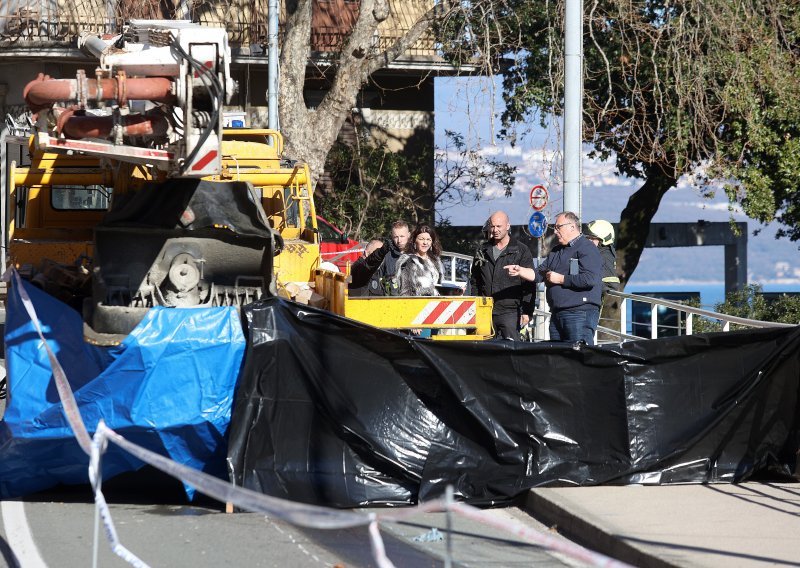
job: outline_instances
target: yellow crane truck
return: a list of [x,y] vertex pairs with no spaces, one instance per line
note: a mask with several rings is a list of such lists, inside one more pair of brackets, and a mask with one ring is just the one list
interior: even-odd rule
[[79,71],[75,78],[55,79],[41,75],[26,86],[24,97],[33,114],[27,126],[7,135],[4,191],[6,263],[40,286],[83,312],[86,339],[101,344],[116,344],[136,325],[148,309],[157,305],[172,307],[242,305],[268,294],[289,297],[299,289],[312,289],[312,303],[343,316],[383,328],[449,330],[433,335],[437,339],[484,339],[491,335],[491,298],[456,296],[413,298],[350,298],[347,293],[348,274],[322,270],[315,208],[308,166],[283,157],[283,139],[276,130],[225,128],[223,107],[236,87],[229,74],[230,57],[225,30],[150,20],[132,22],[120,37],[107,42],[96,37],[84,38],[83,47],[101,62],[93,73]]

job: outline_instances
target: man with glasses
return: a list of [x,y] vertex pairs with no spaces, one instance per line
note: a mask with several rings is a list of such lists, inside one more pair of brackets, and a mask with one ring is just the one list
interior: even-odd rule
[[596,246],[581,234],[579,220],[575,214],[567,211],[559,214],[556,218],[554,228],[558,243],[536,270],[513,264],[504,267],[510,276],[518,276],[526,280],[545,283],[547,302],[551,309],[550,340],[573,342],[584,341],[589,345],[594,345],[594,334],[599,321],[602,287],[602,258]]
[[507,214],[501,210],[493,213],[484,227],[489,239],[478,250],[473,260],[470,288],[472,294],[482,296],[491,296],[493,300],[492,322],[497,338],[520,340],[520,327],[528,323],[533,309],[533,284],[516,277],[510,277],[503,267],[510,264],[533,267],[533,258],[529,248],[509,235],[510,224]]

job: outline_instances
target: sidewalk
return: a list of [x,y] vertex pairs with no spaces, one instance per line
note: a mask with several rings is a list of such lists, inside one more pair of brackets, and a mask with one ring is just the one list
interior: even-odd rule
[[575,487],[534,489],[529,492],[526,509],[539,520],[585,546],[636,566],[651,567],[729,567],[800,566],[800,483],[752,483],[737,485],[725,484],[703,485]]

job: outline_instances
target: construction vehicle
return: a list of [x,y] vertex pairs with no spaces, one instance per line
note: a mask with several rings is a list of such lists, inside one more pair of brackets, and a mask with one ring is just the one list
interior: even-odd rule
[[229,70],[230,54],[225,31],[186,22],[139,20],[130,22],[121,35],[107,40],[92,35],[84,38],[81,46],[100,61],[94,72],[79,71],[74,79],[55,79],[41,75],[26,86],[24,96],[33,114],[27,125],[11,120],[5,183],[7,261],[39,286],[83,312],[86,339],[97,344],[117,344],[137,325],[151,307],[241,306],[267,295],[295,296],[297,290],[312,290],[313,304],[373,325],[395,329],[425,328],[458,330],[435,336],[444,339],[482,339],[491,335],[491,299],[459,297],[407,298],[348,298],[346,274],[321,269],[320,239],[308,165],[283,158],[283,139],[278,131],[224,127],[224,106],[236,89]]

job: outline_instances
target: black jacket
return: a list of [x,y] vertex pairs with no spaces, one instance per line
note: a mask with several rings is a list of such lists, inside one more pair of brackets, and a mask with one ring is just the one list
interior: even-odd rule
[[384,253],[384,257],[379,267],[374,272],[368,283],[368,296],[386,296],[386,285],[384,280],[394,277],[396,273],[396,265],[397,261],[403,252],[399,250],[391,240],[389,240],[388,253]]
[[603,286],[603,294],[611,290],[615,291],[620,289],[620,281],[616,273],[616,252],[613,245],[601,245],[598,249],[601,255],[603,264],[602,280]]
[[479,296],[492,296],[494,303],[493,313],[516,312],[531,315],[533,311],[534,283],[523,280],[518,276],[513,277],[502,267],[515,264],[529,268],[533,268],[533,258],[529,248],[512,237],[509,243],[495,262],[492,252],[493,243],[489,240],[480,247],[473,261],[470,283],[471,294]]
[[364,296],[368,295],[368,283],[375,272],[381,265],[390,249],[390,245],[391,241],[386,240],[381,248],[375,250],[367,257],[362,256],[351,265],[350,270],[351,281],[348,286],[348,292],[350,296]]

